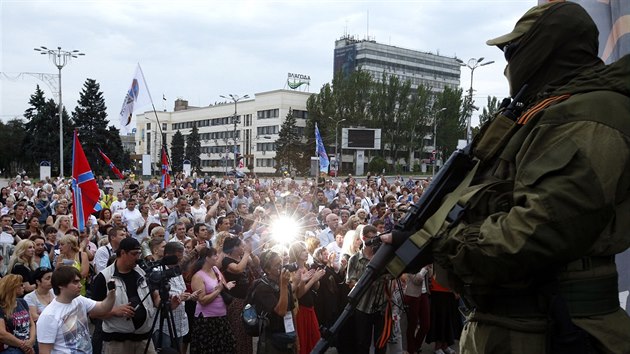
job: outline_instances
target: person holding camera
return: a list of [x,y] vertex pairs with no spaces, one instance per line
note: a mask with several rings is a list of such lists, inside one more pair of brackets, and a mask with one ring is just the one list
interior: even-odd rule
[[[121,241],[116,251],[116,260],[95,277],[93,285],[93,299],[97,301],[105,299],[107,292],[106,284],[113,279],[117,290],[114,308],[106,314],[94,317],[103,319],[104,354],[137,353],[144,353],[147,342],[151,335],[150,329],[156,312],[155,306],[159,304],[158,291],[150,291],[146,278],[146,273],[136,264],[142,252],[139,242],[130,236]],[[153,344],[148,347],[148,353],[156,354]]]
[[[371,343],[374,343],[375,351],[376,354],[384,354],[386,351],[386,345],[380,346],[378,342],[383,331],[385,319],[383,313],[388,301],[386,291],[389,287],[389,277],[387,274],[376,279],[357,304],[353,319],[356,338],[356,354],[366,354],[370,352]],[[351,256],[348,262],[348,267],[346,277],[346,282],[352,290],[366,269],[368,264],[376,252],[380,243],[374,241],[377,236],[377,229],[371,225],[366,225],[362,230],[363,248],[358,252]]]
[[290,270],[283,267],[282,257],[275,251],[267,250],[262,253],[260,258],[264,276],[248,291],[254,295],[252,301],[258,313],[267,313],[267,322],[259,338],[257,350],[257,354],[293,354],[298,343],[298,339],[295,331],[296,325],[293,315],[294,303],[290,282],[291,276]]
[[60,266],[53,272],[50,280],[55,297],[45,308],[40,315],[37,326],[37,338],[40,354],[59,353],[92,353],[93,349],[91,345],[87,314],[91,316],[98,316],[110,312],[114,304],[116,295],[116,287],[110,287],[104,300],[99,302],[80,296],[81,289],[80,274],[76,268],[69,266]]

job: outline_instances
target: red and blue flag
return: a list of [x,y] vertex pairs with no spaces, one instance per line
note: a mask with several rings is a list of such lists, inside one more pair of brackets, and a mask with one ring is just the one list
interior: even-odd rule
[[74,133],[73,148],[72,171],[73,225],[81,231],[85,230],[85,223],[91,214],[102,209],[99,202],[100,196],[100,192],[95,178],[78,138],[76,129]]
[[166,150],[163,146],[162,149],[162,167],[161,171],[162,175],[161,182],[161,188],[164,189],[171,185],[169,170],[168,159],[166,154]]
[[106,154],[104,154],[99,148],[99,152],[101,156],[109,167],[111,168],[113,172],[119,179],[123,179],[124,181],[125,177],[124,176],[120,171],[108,157]]

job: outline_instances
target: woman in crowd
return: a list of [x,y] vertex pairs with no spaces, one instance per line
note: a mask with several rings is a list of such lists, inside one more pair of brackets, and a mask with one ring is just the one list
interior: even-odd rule
[[99,228],[99,229],[109,224],[110,226],[112,223],[112,213],[110,209],[108,208],[103,208],[100,212],[97,221]]
[[458,296],[449,289],[437,282],[435,276],[431,279],[430,290],[431,294],[430,309],[430,327],[427,336],[426,342],[430,343],[434,342],[435,354],[454,354],[457,352],[450,347],[460,336],[463,326],[458,308]]
[[197,196],[192,198],[191,213],[193,215],[194,223],[203,223],[205,222],[205,218],[207,211],[206,206],[202,204],[202,200]]
[[28,219],[27,224],[27,231],[30,231],[31,235],[37,235],[44,236],[43,232],[40,226],[38,219],[38,217],[34,216],[32,216]]
[[89,274],[89,262],[87,253],[80,250],[77,237],[73,235],[69,234],[60,238],[59,245],[60,253],[55,262],[55,266],[56,268],[62,265],[68,265],[77,268],[81,274],[81,295],[86,296],[86,280]]
[[241,319],[242,310],[245,304],[245,299],[250,285],[249,278],[249,269],[248,264],[252,256],[250,247],[237,237],[232,236],[225,239],[223,246],[223,251],[225,255],[222,262],[222,268],[226,281],[235,281],[235,287],[228,292],[234,297],[232,302],[228,307],[228,317],[229,323],[236,341],[236,354],[251,354],[253,351],[252,338],[245,333]]
[[0,280],[0,341],[6,349],[1,352],[4,354],[34,354],[35,337],[36,335],[35,324],[29,313],[28,305],[25,300],[21,298],[24,294],[23,280],[20,275],[10,274]]
[[199,259],[193,269],[194,274],[191,281],[192,290],[200,292],[195,312],[195,317],[193,323],[190,354],[205,353],[214,353],[221,354],[234,353],[235,349],[234,337],[231,331],[227,317],[227,308],[220,293],[225,289],[231,289],[236,284],[232,282],[226,283],[217,267],[219,258],[215,248],[204,248],[200,253]]
[[29,237],[29,240],[33,241],[35,250],[34,253],[34,263],[38,265],[39,267],[43,267],[52,268],[50,260],[49,255],[46,248],[46,241],[44,237],[39,235],[34,235]]
[[334,323],[339,315],[341,294],[340,286],[344,283],[344,277],[339,274],[334,268],[335,254],[330,252],[324,247],[319,247],[314,251],[313,258],[314,260],[311,269],[324,269],[326,273],[320,280],[319,288],[315,300],[315,310],[319,324],[329,329]]
[[55,297],[52,287],[51,280],[53,270],[48,267],[41,267],[36,269],[33,275],[33,278],[35,282],[36,290],[25,295],[24,299],[27,303],[29,307],[29,313],[34,322],[37,322],[40,315],[47,305],[50,304]]
[[34,258],[35,248],[33,241],[27,240],[21,240],[15,247],[13,254],[9,260],[8,269],[8,273],[20,275],[23,280],[24,292],[28,293],[36,289],[33,280],[33,272],[39,267]]
[[261,264],[264,274],[260,281],[256,282],[250,291],[252,299],[257,311],[267,313],[267,323],[259,337],[257,349],[257,354],[293,354],[296,345],[297,335],[294,331],[287,333],[285,326],[285,321],[292,321],[295,329],[295,319],[292,314],[294,307],[292,291],[290,283],[291,273],[282,267],[283,262],[281,256],[273,251],[267,250],[260,255]]
[[57,215],[56,218],[55,222],[53,226],[57,230],[57,234],[58,238],[62,238],[72,227],[71,221],[69,216],[67,215]]
[[300,275],[295,291],[299,305],[296,321],[297,325],[297,332],[299,340],[299,354],[308,354],[312,349],[320,338],[319,325],[314,306],[315,303],[316,291],[319,287],[319,281],[325,274],[325,269],[313,269],[309,270],[306,262],[308,259],[309,255],[305,242],[294,242],[289,249],[289,262],[296,264],[298,268],[296,273]]
[[347,262],[351,256],[358,252],[362,244],[361,234],[363,229],[364,225],[359,225],[354,231],[354,233],[345,236],[342,248],[341,255],[342,253],[342,258],[341,262]]
[[46,245],[45,243],[46,250],[48,253],[49,258],[52,264],[53,261],[55,248],[57,247],[57,238],[58,230],[52,226],[48,225],[44,227],[44,236],[46,240]]
[[165,227],[167,223],[170,212],[168,208],[165,206],[163,198],[158,198],[154,201],[153,205],[153,209],[150,213],[151,215],[156,216],[157,216],[161,223],[163,227]]

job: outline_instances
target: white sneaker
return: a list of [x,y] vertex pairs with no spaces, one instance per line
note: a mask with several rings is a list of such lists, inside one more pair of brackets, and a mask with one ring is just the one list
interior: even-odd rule
[[447,347],[444,351],[445,354],[456,354],[456,351],[453,349],[449,347]]

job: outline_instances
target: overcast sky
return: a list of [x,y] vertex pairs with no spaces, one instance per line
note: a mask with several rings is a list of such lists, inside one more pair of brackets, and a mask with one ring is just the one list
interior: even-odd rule
[[[0,5],[0,69],[3,74],[0,81],[0,118],[5,121],[22,115],[38,83],[48,98],[58,99],[47,84],[29,76],[11,80],[22,72],[57,74],[57,69],[48,58],[32,50],[40,46],[83,51],[86,55],[70,62],[62,71],[63,101],[69,113],[73,111],[86,78],[96,79],[105,97],[110,122],[118,126],[118,114],[138,62],[141,66],[156,108],[172,110],[175,98],[187,99],[192,106],[204,106],[221,100],[220,95],[235,94],[242,95],[284,88],[288,71],[311,76],[310,92],[315,93],[332,78],[334,41],[346,33],[361,38],[370,37],[381,43],[460,58],[466,62],[471,58],[483,57],[496,63],[475,70],[474,81],[476,106],[484,107],[488,95],[503,97],[507,96],[507,84],[503,74],[505,62],[499,49],[484,45],[487,39],[509,32],[522,14],[536,4],[537,0],[503,0],[311,1],[132,1],[68,1],[1,0]],[[470,85],[470,70],[463,67],[460,84],[466,90]]]

